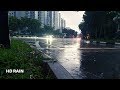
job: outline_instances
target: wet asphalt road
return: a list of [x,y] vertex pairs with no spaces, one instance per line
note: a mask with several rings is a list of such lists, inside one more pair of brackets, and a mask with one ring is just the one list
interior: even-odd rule
[[[98,45],[94,43],[92,44],[86,43],[81,40],[82,39],[72,38],[64,39],[56,38],[52,40],[48,39],[44,39],[40,38],[35,40],[41,42],[39,43],[43,51],[49,55],[53,58],[55,58],[75,79],[116,79],[120,78],[120,46],[109,45],[103,44],[98,44]],[[32,41],[33,40],[34,42],[34,39],[28,39]]]

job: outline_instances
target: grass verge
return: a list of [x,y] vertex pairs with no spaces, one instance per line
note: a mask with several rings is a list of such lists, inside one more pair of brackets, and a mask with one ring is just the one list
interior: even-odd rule
[[[34,79],[53,79],[54,77],[49,72],[46,74],[42,73],[44,72],[44,70],[42,66],[43,62],[42,61],[44,58],[40,52],[38,52],[29,46],[29,45],[22,41],[13,39],[11,41],[11,47],[10,49],[0,48],[0,79],[31,79],[29,78]],[[6,69],[24,69],[24,73],[6,73]]]

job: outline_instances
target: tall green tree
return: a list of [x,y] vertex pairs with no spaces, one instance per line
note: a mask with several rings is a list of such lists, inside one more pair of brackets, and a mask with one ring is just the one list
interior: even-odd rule
[[44,32],[47,34],[53,34],[54,32],[54,28],[50,26],[44,25]]
[[13,32],[18,30],[20,24],[20,20],[13,16],[9,16],[8,21],[9,30],[12,30]]
[[27,32],[32,34],[33,35],[34,35],[40,32],[41,26],[41,24],[38,20],[24,17],[21,17],[21,19],[18,19],[15,17],[10,16],[9,19],[9,29],[13,32],[17,31],[20,32]]
[[106,38],[112,39],[114,34],[116,31],[116,25],[114,21],[113,23],[113,18],[115,17],[115,13],[113,13],[109,11],[86,11],[83,16],[84,21],[83,22],[79,24],[79,28],[80,28],[83,34],[83,36],[85,36],[89,33],[91,38],[96,39],[100,38],[101,39],[108,39]]

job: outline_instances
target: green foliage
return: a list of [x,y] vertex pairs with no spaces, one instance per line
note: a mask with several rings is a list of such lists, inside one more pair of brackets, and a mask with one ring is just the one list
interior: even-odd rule
[[[21,17],[21,19],[17,19],[16,17],[9,16],[9,30],[12,30],[12,34],[14,31],[22,32],[25,32],[33,34],[39,33],[39,32],[41,28],[40,29],[41,25],[41,24],[38,20],[24,17]],[[27,30],[26,28],[27,26]],[[18,30],[19,30],[20,31],[18,31]]]
[[27,32],[31,32],[33,34],[38,33],[41,28],[40,27],[41,25],[39,21],[35,19],[27,18],[23,17],[25,18],[21,18],[21,21],[23,25],[22,24],[23,28],[28,27],[28,28]]
[[113,20],[113,18],[119,13],[112,11],[86,11],[83,16],[84,22],[83,22],[79,24],[79,28],[80,28],[84,37],[86,37],[87,34],[90,34],[91,39],[99,39],[97,38],[101,39],[100,38],[106,39],[110,38],[108,39],[113,39],[115,35],[114,35],[117,30],[117,25]]
[[[12,39],[11,42],[11,49],[8,49],[0,48],[0,78],[3,79],[30,79],[30,75],[33,77],[31,78],[38,79],[42,79],[46,78],[44,77],[42,71],[43,73],[42,69],[43,70],[41,66],[41,63],[43,59],[43,56],[39,53],[34,50],[35,49],[30,48],[30,46],[24,42],[17,40]],[[8,74],[4,71],[7,69],[23,69],[25,70],[23,74],[17,74],[11,73],[13,74]]]
[[50,34],[54,34],[55,32],[54,28],[50,26],[44,25],[44,28],[41,28],[41,22],[39,22],[39,20],[29,18],[23,17],[20,18],[22,19],[18,19],[15,17],[9,16],[9,30],[13,31],[11,33],[13,34],[16,30],[19,34],[20,32],[26,34],[24,33],[29,33],[29,35],[37,35]]
[[68,29],[66,28],[61,31],[64,33],[66,33],[66,37],[74,37],[72,36],[76,37],[77,36],[77,32],[75,30],[71,29]]
[[44,28],[44,32],[47,34],[53,34],[54,33],[54,29],[50,26],[45,25]]
[[[49,26],[45,25],[43,26],[45,27],[41,28],[41,22],[39,22],[39,20],[29,18],[23,17],[20,18],[22,19],[18,19],[15,17],[9,16],[9,30],[11,30],[11,33],[9,34],[14,35],[15,32],[17,32],[17,34],[21,35],[21,32],[24,36],[26,33],[30,35],[34,35],[41,36],[45,34],[50,35],[51,34],[55,36],[62,36],[64,35],[60,33],[59,30],[54,30],[54,27]],[[78,33],[73,31],[75,30],[70,29],[72,30],[68,30],[68,35],[70,35],[71,31],[76,37],[77,34]]]
[[10,18],[9,16],[8,26],[9,24],[9,30],[16,31],[18,28],[20,24],[20,20],[15,17],[11,16]]

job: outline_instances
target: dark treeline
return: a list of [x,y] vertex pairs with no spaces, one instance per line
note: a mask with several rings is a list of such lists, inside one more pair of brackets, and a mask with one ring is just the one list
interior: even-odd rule
[[47,35],[52,34],[52,35],[56,34],[60,34],[59,31],[60,30],[54,30],[54,28],[50,26],[44,25],[44,28],[39,21],[39,20],[28,18],[25,17],[21,17],[21,19],[16,18],[16,17],[11,16],[10,15],[8,20],[9,22],[9,28],[11,37],[13,35],[34,35],[41,36],[45,34],[49,34]]
[[22,17],[21,19],[15,18],[17,17],[10,16],[8,19],[9,29],[12,35],[13,34],[29,34],[33,35],[38,32],[39,28],[40,30],[40,25],[39,21],[35,20],[36,19],[24,18]]
[[80,30],[81,29],[83,36],[84,40],[88,34],[89,35],[91,39],[105,39],[103,40],[108,39],[115,39],[116,35],[117,36],[116,34],[119,29],[120,20],[119,17],[119,12],[117,11],[85,11],[85,12],[83,16],[83,23],[82,21],[79,25]]
[[75,30],[71,29],[68,29],[66,28],[62,30],[62,33],[65,33],[67,35],[64,37],[68,38],[77,37],[77,32]]

